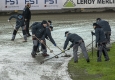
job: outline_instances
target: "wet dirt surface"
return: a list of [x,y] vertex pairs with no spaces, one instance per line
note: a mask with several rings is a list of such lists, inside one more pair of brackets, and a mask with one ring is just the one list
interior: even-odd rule
[[[28,42],[24,43],[22,42],[23,40],[24,39],[20,37],[18,33],[14,42],[10,41],[12,34],[13,28],[7,21],[9,17],[10,16],[0,16],[0,38],[1,36],[0,43],[0,80],[71,80],[69,73],[68,75],[67,69],[68,61],[73,57],[67,58],[61,57],[61,55],[60,54],[59,58],[54,58],[48,61],[41,65],[40,63],[41,61],[50,57],[54,56],[54,54],[50,53],[48,49],[48,54],[50,54],[50,56],[44,59],[40,53],[36,53],[38,54],[36,58],[34,60],[31,56],[32,46],[32,42],[31,37],[28,38]],[[74,14],[64,14],[40,15],[32,15],[31,24],[36,21],[48,20],[52,20],[54,28],[54,30],[52,33],[52,35],[57,44],[60,48],[63,48],[63,46],[65,39],[64,35],[65,31],[69,30],[72,33],[76,33],[80,35],[84,40],[86,44],[86,47],[90,42],[91,44],[91,30],[93,30],[92,25],[94,21],[95,23],[96,18],[100,17],[101,18],[106,20],[109,21],[110,24],[112,29],[111,42],[114,42],[115,40],[115,17],[114,15],[115,13],[78,13]],[[55,54],[59,54],[61,51],[57,48],[52,45],[51,42],[47,41],[47,45],[53,50]],[[72,49],[69,51],[67,51],[67,54],[71,54],[72,56]],[[10,22],[14,24],[15,26],[15,21],[14,19]],[[19,33],[22,35],[21,29],[20,28]],[[92,46],[90,46],[86,49],[88,49]]]

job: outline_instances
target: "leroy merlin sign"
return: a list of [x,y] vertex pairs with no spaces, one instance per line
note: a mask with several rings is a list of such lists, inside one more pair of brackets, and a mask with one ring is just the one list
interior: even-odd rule
[[105,7],[115,7],[115,0],[63,0],[63,5],[64,3],[63,8],[92,8]]

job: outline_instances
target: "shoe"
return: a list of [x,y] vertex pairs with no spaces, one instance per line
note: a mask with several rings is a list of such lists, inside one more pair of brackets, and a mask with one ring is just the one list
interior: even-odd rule
[[86,60],[88,64],[90,61],[89,59]]
[[110,51],[110,49],[107,49],[107,51]]
[[35,58],[37,54],[36,53],[32,51],[31,55],[32,55],[33,58]]
[[97,60],[97,62],[101,62],[101,60]]
[[78,63],[78,61],[74,61],[74,63]]
[[11,41],[14,41],[14,39],[11,39]]
[[49,54],[45,53],[43,53],[42,56],[45,57],[49,56]]
[[34,59],[36,56],[36,54],[31,54]]
[[111,59],[105,59],[105,61],[109,61]]
[[27,40],[22,41],[25,42],[27,42]]
[[102,61],[99,57],[97,60],[97,62],[101,62]]
[[40,51],[38,47],[37,51],[39,54]]
[[27,37],[30,37],[32,35],[28,34],[27,33]]

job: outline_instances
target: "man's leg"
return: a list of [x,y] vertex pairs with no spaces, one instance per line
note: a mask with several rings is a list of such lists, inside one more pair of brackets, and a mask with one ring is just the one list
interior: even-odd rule
[[106,35],[107,42],[106,47],[107,45],[106,49],[107,47],[107,51],[110,51],[110,32],[105,32],[105,37]]
[[98,44],[98,48],[97,55],[98,53],[97,62],[101,62],[102,50],[102,44]]
[[35,58],[37,49],[38,42],[39,41],[35,39],[37,38],[33,38],[33,46],[32,53],[31,54],[33,58]]
[[29,23],[30,21],[28,19],[26,22],[25,20],[26,26],[26,31],[27,37],[31,36],[29,32]]
[[109,61],[109,57],[106,49],[106,45],[104,44],[103,43],[103,47],[102,51],[105,58],[105,61]]
[[82,52],[87,62],[90,62],[88,55],[84,42],[81,42],[80,45],[81,50],[82,48]]
[[[42,51],[43,53],[42,54],[44,57],[49,56],[49,54],[47,54],[47,49],[46,46],[45,46],[46,45],[46,41],[44,40],[44,44],[41,43]],[[45,44],[45,45],[44,45]]]
[[74,63],[78,63],[78,57],[77,53],[79,44],[75,44],[73,47],[73,53]]
[[11,41],[14,41],[15,38],[18,30],[19,28],[20,27],[15,27],[14,31],[13,32]]
[[25,27],[24,25],[22,28],[22,30],[24,38],[24,42],[27,42],[27,37]]

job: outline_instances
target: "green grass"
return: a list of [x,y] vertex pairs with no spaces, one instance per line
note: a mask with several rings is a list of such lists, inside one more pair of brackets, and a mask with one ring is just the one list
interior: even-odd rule
[[96,50],[95,52],[94,50],[93,59],[90,51],[89,53],[88,53],[90,57],[90,63],[87,63],[85,59],[86,58],[81,57],[83,56],[81,53],[78,63],[74,63],[73,59],[69,62],[68,67],[69,74],[70,74],[72,79],[75,80],[115,80],[115,43],[113,43],[112,46],[110,53],[109,51],[108,54],[110,58],[110,61],[103,61],[105,60],[103,56],[102,57],[102,62],[97,62]]

